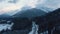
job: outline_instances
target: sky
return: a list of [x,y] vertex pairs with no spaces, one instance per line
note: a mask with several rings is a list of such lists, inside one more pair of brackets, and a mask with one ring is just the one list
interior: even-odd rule
[[[58,0],[0,0],[0,15],[8,12],[12,13],[13,11],[18,12],[14,10],[18,10],[21,11],[23,7],[24,8],[25,6],[25,8],[28,7],[33,8],[37,8],[37,6],[41,6],[46,8],[55,9],[60,8],[60,0],[56,1]],[[45,8],[45,10],[46,10],[46,9]]]

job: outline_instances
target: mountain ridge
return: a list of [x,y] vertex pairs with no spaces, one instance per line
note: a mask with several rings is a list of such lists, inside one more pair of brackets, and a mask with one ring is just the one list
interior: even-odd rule
[[30,18],[43,15],[47,13],[43,11],[44,10],[34,8],[32,9],[27,10],[23,11],[25,10],[21,11],[21,13],[19,12],[12,16],[17,17],[26,17]]

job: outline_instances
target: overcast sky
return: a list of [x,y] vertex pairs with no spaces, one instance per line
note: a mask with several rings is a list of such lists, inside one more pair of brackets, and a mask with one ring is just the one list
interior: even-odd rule
[[44,7],[53,9],[60,8],[60,0],[56,1],[58,0],[0,0],[0,14],[2,14],[7,12],[11,12],[15,10],[21,10],[21,8],[26,7],[27,7],[27,6],[31,8],[35,8],[39,5],[42,5]]

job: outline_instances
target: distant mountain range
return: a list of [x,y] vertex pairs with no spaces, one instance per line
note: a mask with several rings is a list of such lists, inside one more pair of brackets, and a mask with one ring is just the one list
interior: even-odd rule
[[15,17],[26,17],[30,18],[43,15],[47,13],[40,9],[32,8],[34,9],[30,9],[23,11],[25,10],[23,10],[19,12],[12,16]]
[[25,10],[19,11],[17,11],[19,12],[11,16],[10,14],[9,16],[10,12],[9,14],[7,13],[0,15],[0,18],[6,18],[17,17],[26,17],[30,18],[43,15],[47,13],[43,11],[44,10],[34,8],[32,9]]
[[2,14],[1,16],[0,14],[0,19],[8,19],[13,17],[7,14]]
[[[40,9],[33,8],[33,9],[24,10],[20,11],[17,13],[11,16],[12,15],[4,14],[0,15],[0,18],[5,18],[16,17],[25,17],[29,18],[41,16],[45,14],[47,14],[46,12]],[[54,11],[49,13],[48,14],[52,13],[52,14],[54,13],[52,12],[57,13],[59,11],[54,12]],[[60,9],[56,9],[59,10],[60,10]]]

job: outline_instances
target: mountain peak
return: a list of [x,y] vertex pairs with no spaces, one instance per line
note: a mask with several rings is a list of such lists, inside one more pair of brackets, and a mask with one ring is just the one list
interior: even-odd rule
[[17,17],[26,17],[30,18],[43,15],[47,13],[40,9],[32,8],[34,9],[30,9],[23,11],[19,12],[12,16]]

